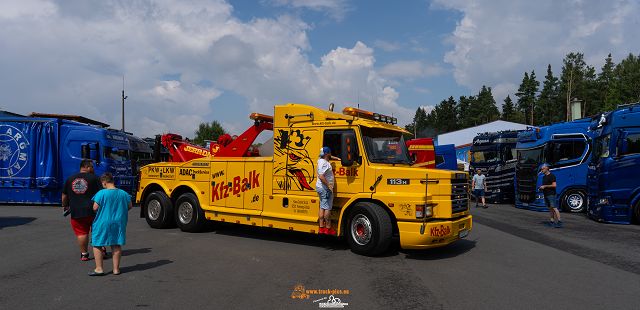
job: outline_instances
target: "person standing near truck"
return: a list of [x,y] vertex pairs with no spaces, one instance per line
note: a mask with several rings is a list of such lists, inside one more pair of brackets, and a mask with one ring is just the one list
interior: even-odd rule
[[122,253],[122,246],[126,244],[126,228],[128,221],[128,211],[132,208],[131,197],[128,193],[115,187],[113,175],[108,172],[99,177],[104,189],[100,190],[93,198],[93,210],[96,211],[96,216],[92,226],[92,243],[94,244],[94,254],[96,267],[93,271],[89,273],[89,276],[104,276],[102,251],[95,246],[105,247],[111,245],[113,256],[113,269],[112,274],[116,275],[120,275],[120,260]]
[[88,243],[89,241],[89,234],[94,217],[92,198],[102,187],[97,176],[94,175],[94,169],[92,160],[88,159],[82,159],[80,166],[80,172],[70,176],[65,183],[62,194],[62,205],[65,211],[70,211],[71,218],[70,222],[76,236],[78,245],[81,251],[81,261],[89,261]]
[[317,170],[318,176],[316,184],[316,190],[319,196],[320,204],[318,219],[319,225],[319,234],[335,235],[336,231],[331,226],[330,215],[333,203],[334,175],[332,167],[329,161],[332,157],[330,148],[325,146],[320,149],[320,157],[317,163]]
[[556,205],[556,179],[555,175],[550,172],[548,164],[544,164],[541,168],[542,173],[544,174],[542,184],[539,189],[543,191],[545,204],[549,210],[550,214],[550,220],[547,224],[547,226],[561,228],[563,224],[561,220],[559,211]]
[[476,204],[475,206],[477,209],[479,200],[481,199],[483,208],[487,208],[485,201],[486,182],[486,178],[483,174],[481,169],[476,169],[476,173],[473,177],[472,182],[472,187],[474,190],[474,195],[476,199]]

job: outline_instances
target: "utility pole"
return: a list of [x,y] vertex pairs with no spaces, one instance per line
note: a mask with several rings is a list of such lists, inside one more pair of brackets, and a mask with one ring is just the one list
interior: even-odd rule
[[122,130],[124,133],[125,129],[125,99],[129,98],[127,97],[129,96],[125,96],[124,83],[124,77],[123,75],[123,80],[122,97]]

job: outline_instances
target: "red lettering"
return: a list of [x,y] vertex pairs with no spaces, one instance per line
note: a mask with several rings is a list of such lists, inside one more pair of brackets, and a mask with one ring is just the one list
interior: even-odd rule
[[225,198],[229,197],[229,192],[228,194],[229,186],[230,185],[224,185],[223,187],[224,191],[224,194],[222,195],[221,193],[221,196]]
[[253,172],[249,174],[249,178],[251,179],[251,188],[256,188],[260,186],[259,181],[259,175],[261,175],[254,170]]
[[213,202],[220,199],[220,196],[218,191],[220,186],[220,183],[216,183],[215,186],[212,187],[212,202]]
[[235,176],[233,180],[233,185],[232,192],[233,190],[233,195],[235,195],[239,194],[241,190],[240,187],[241,178],[239,176]]
[[245,192],[248,188],[247,189],[248,185],[248,179],[246,178],[245,177],[242,181],[241,188],[241,192]]

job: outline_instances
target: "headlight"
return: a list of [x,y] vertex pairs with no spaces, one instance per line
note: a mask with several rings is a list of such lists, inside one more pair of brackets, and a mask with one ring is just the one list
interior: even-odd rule
[[456,173],[456,179],[466,179],[467,177],[467,175],[463,173]]
[[416,209],[415,210],[416,214],[416,218],[420,218],[429,217],[433,216],[433,207],[431,206],[420,205],[416,205]]
[[598,204],[601,205],[609,205],[610,203],[610,198],[608,197],[603,197],[605,198],[601,198],[598,200]]
[[492,191],[495,193],[499,193],[502,191],[500,190],[502,189],[498,188]]
[[544,195],[542,194],[537,194],[536,197],[536,199],[544,199]]

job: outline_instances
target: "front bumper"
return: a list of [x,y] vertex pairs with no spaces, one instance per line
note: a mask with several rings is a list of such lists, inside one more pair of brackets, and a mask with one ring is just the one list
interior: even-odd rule
[[592,201],[598,201],[590,197],[590,202],[587,211],[588,216],[593,219],[597,221],[608,223],[617,224],[631,224],[632,214],[632,210],[629,206],[625,205],[603,205],[591,202]]
[[420,234],[420,229],[423,223],[421,222],[398,222],[399,233],[400,237],[400,246],[404,249],[425,249],[444,246],[462,238],[466,237],[472,228],[472,216],[468,215],[458,219],[445,221],[438,221],[426,222],[425,227],[424,234]]

